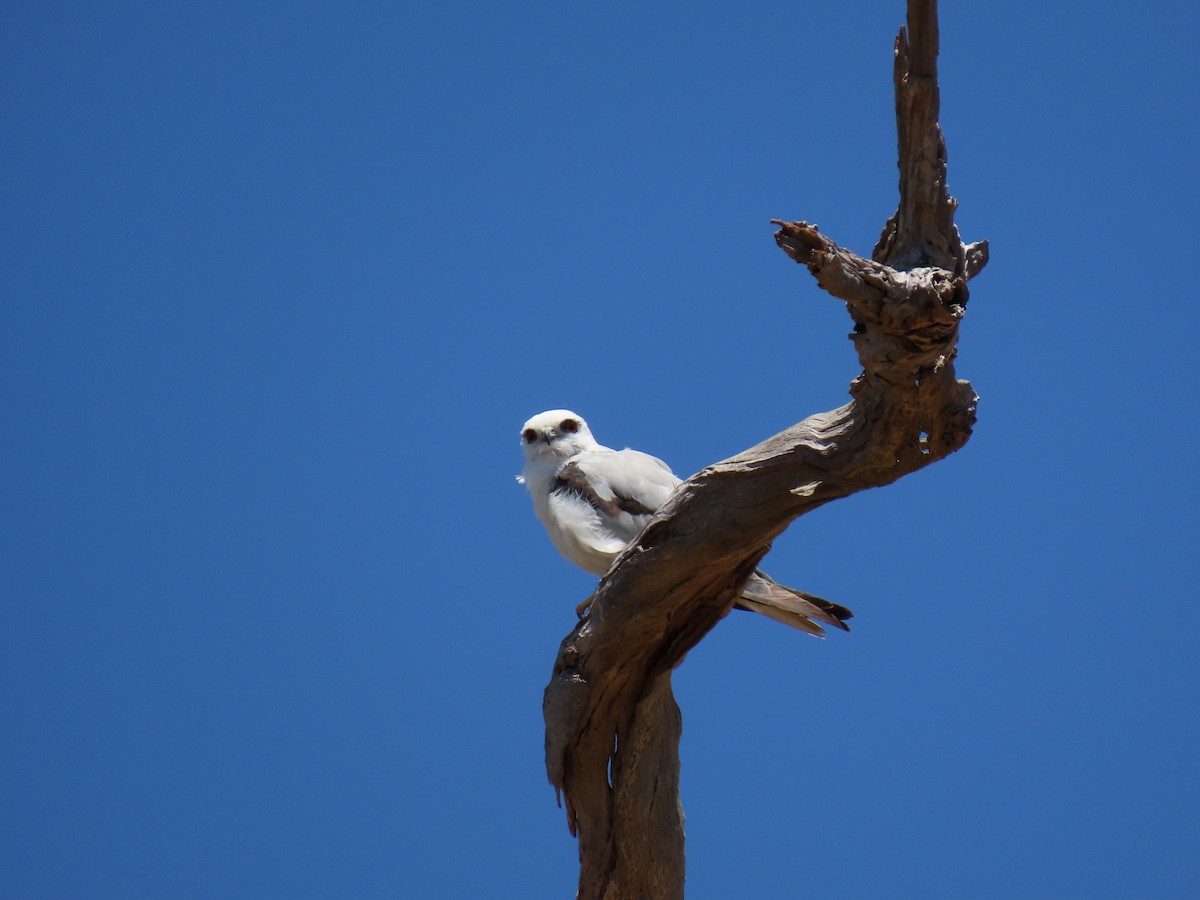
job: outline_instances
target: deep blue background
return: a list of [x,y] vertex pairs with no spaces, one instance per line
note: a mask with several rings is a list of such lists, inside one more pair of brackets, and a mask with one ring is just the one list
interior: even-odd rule
[[[538,410],[565,405],[586,416],[601,442],[651,451],[686,475],[844,399],[856,368],[844,310],[773,246],[769,218],[810,219],[842,244],[868,253],[896,199],[890,51],[903,3],[834,5],[471,3],[9,3],[0,14],[3,290],[0,605],[0,893],[7,897],[566,897],[574,891],[577,852],[544,775],[540,702],[557,646],[594,581],[555,554],[517,483],[520,423]],[[990,238],[994,261],[974,284],[958,367],[982,395],[977,433],[963,452],[891,487],[833,504],[794,524],[766,561],[775,577],[851,605],[856,631],[819,643],[755,617],[731,615],[679,669],[690,897],[1193,897],[1199,894],[1195,416],[1198,7],[1184,3],[943,5],[943,118],[964,239]]]

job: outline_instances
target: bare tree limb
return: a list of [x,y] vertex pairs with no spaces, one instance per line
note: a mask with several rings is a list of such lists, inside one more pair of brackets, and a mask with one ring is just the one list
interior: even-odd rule
[[886,222],[872,258],[903,269],[933,265],[970,278],[982,270],[987,258],[987,242],[971,245],[973,259],[969,261],[953,220],[957,204],[947,191],[947,151],[939,123],[940,98],[937,71],[939,44],[936,0],[908,0],[908,30],[901,29],[896,39],[893,72],[899,152],[900,202],[896,213]]
[[946,189],[946,149],[938,122],[936,2],[909,0],[907,31],[901,30],[895,49],[896,110],[899,141],[900,201],[870,260],[843,249],[806,222],[778,222],[777,243],[795,261],[807,267],[822,288],[845,302],[854,323],[854,343],[864,372],[851,384],[849,405],[815,415],[728,460],[709,466],[686,481],[603,577],[588,614],[563,642],[544,698],[547,774],[566,807],[569,829],[578,836],[581,862],[579,898],[682,898],[684,880],[683,817],[678,798],[679,712],[670,691],[670,672],[730,609],[747,577],[790,521],[831,500],[890,483],[959,449],[970,436],[977,398],[969,383],[954,378],[958,331],[968,300],[967,282],[988,262],[986,242],[963,246],[954,223],[955,202]]

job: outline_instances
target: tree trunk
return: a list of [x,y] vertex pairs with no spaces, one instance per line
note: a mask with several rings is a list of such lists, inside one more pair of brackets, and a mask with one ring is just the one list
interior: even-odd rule
[[971,435],[977,398],[970,384],[954,377],[958,330],[968,299],[967,283],[987,262],[987,242],[963,246],[953,220],[956,204],[947,191],[945,145],[938,122],[936,0],[908,0],[908,25],[895,40],[895,78],[901,199],[869,260],[840,247],[808,223],[777,221],[776,243],[794,260],[806,266],[824,290],[844,301],[854,322],[854,344],[864,371],[850,384],[851,403],[813,416],[726,461],[711,465],[683,483],[602,579],[588,614],[563,641],[544,699],[547,770],[580,845],[579,898],[682,898],[684,881],[683,816],[678,796],[680,715],[670,689],[670,672],[730,609],[743,583],[789,522],[829,501],[892,482],[959,449]]

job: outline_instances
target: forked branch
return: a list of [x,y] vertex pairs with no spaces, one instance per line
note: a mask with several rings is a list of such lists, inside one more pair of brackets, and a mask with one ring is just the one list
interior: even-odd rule
[[967,281],[987,264],[987,243],[963,246],[954,223],[955,202],[946,189],[946,150],[938,122],[936,2],[909,0],[907,30],[901,30],[895,49],[896,110],[899,141],[900,202],[870,260],[839,246],[806,222],[778,222],[777,243],[791,258],[807,267],[822,288],[844,301],[854,322],[854,342],[864,372],[852,382],[850,404],[814,416],[730,459],[709,466],[684,483],[602,579],[587,617],[563,641],[544,700],[547,770],[566,808],[569,826],[580,842],[580,898],[683,897],[683,819],[678,798],[679,713],[670,692],[670,672],[730,609],[744,581],[789,522],[831,500],[890,483],[960,448],[971,435],[977,397],[969,384],[954,377],[958,331],[968,300]]

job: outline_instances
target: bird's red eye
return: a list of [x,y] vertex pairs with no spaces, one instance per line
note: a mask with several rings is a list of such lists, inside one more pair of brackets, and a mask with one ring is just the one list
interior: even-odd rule
[[523,440],[527,443],[532,443],[536,440],[537,434],[535,430],[531,428],[526,428],[522,434]]
[[564,419],[560,425],[560,430],[567,433],[576,433],[579,428],[579,423],[573,419]]

